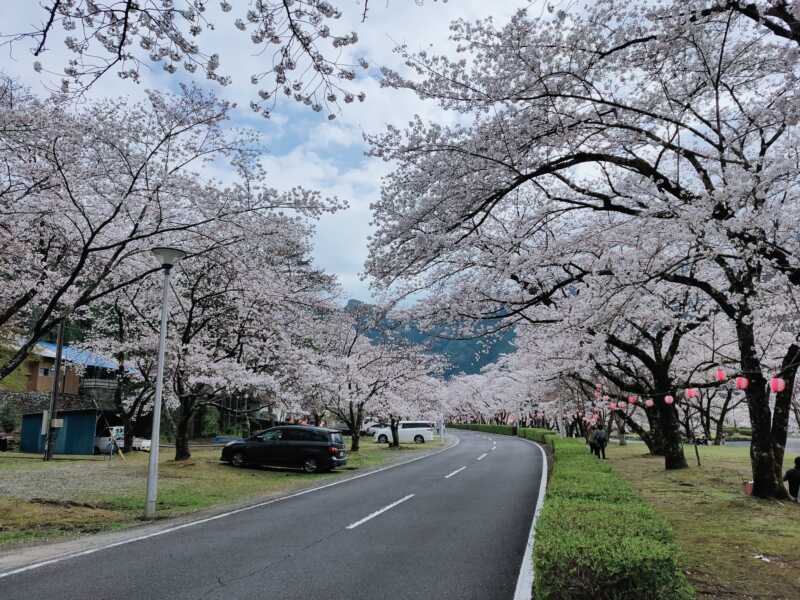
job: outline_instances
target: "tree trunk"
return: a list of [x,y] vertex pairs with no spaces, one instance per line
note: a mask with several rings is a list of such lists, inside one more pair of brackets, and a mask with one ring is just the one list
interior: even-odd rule
[[355,404],[350,400],[348,408],[348,414],[349,418],[347,424],[350,429],[352,434],[351,441],[351,452],[359,452],[360,432],[363,419],[363,403],[359,402]]
[[[648,414],[648,419],[651,424],[650,432],[646,430],[629,416],[625,415],[624,418],[625,422],[632,432],[640,437],[647,447],[650,454],[657,456],[664,455],[661,447],[656,444],[656,436],[652,435],[652,421]],[[581,429],[581,437],[588,438],[588,432],[583,426]]]
[[175,461],[187,460],[191,458],[191,453],[189,447],[189,428],[193,413],[186,411],[182,405],[175,424],[176,428],[175,435]]
[[390,427],[392,438],[390,445],[392,447],[399,447],[399,433],[398,429],[399,425],[399,418],[396,418],[390,415]]
[[730,403],[733,395],[733,390],[729,389],[726,392],[726,398],[720,410],[719,418],[716,423],[716,428],[714,440],[714,446],[720,446],[724,435],[724,427],[725,419],[729,410]]
[[716,425],[716,429],[713,442],[713,446],[721,446],[724,433],[724,419],[720,418]]
[[768,401],[767,383],[763,375],[760,362],[755,352],[755,338],[752,325],[740,320],[736,325],[742,371],[749,380],[746,395],[752,432],[750,452],[753,482],[753,496],[763,498],[787,498],[788,494],[779,475],[781,465],[777,463],[773,441],[771,417]]
[[712,399],[710,393],[705,393],[700,399],[698,403],[699,409],[699,416],[702,429],[706,440],[710,440],[712,436],[711,425],[712,421],[711,412]]
[[132,449],[133,439],[132,422],[130,416],[126,411],[121,414],[121,418],[123,425],[124,429],[124,433],[123,452],[128,454]]
[[772,423],[772,443],[775,460],[775,474],[779,482],[782,482],[784,457],[795,379],[800,358],[800,347],[792,343],[787,350],[782,362],[780,376],[785,380],[785,387],[784,391],[776,394]]
[[[655,405],[650,411],[658,425],[652,431],[656,445],[662,450],[665,461],[665,470],[671,470],[689,468],[685,457],[680,437],[680,426],[677,409],[674,405],[667,405],[664,401],[665,394],[654,396]],[[655,382],[658,389],[670,390],[672,386],[668,378],[664,378]],[[677,395],[672,391],[673,396]]]

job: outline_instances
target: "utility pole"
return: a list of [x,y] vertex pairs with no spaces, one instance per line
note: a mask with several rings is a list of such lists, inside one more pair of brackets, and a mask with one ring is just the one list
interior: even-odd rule
[[60,390],[60,378],[64,337],[64,331],[66,319],[66,314],[59,322],[54,372],[54,376],[48,410],[44,417],[46,421],[45,426],[45,435],[43,455],[43,460],[48,461],[52,458],[53,450],[53,445],[54,429],[52,425],[55,417],[55,412],[58,401]]

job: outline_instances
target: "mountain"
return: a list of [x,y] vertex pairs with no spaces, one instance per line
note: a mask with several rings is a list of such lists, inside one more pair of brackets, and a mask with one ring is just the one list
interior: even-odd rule
[[[445,379],[460,374],[476,374],[485,366],[497,361],[501,355],[513,352],[514,331],[510,329],[502,332],[473,339],[447,339],[446,329],[442,327],[429,331],[423,331],[415,322],[403,323],[383,318],[379,325],[366,333],[372,339],[380,338],[382,329],[392,329],[411,343],[428,347],[432,353],[441,355],[447,359],[451,365],[444,373]],[[351,298],[344,309],[351,313],[368,314],[375,307]],[[484,321],[476,324],[473,329],[476,335],[488,331],[494,326],[493,322]]]

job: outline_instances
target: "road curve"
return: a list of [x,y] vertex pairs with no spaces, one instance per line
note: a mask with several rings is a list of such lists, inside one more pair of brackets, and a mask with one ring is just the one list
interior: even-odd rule
[[459,431],[460,445],[430,457],[322,490],[161,535],[132,542],[86,556],[78,556],[0,579],[3,600],[144,600],[148,599],[193,600],[276,598],[284,600],[372,600],[376,598],[512,600],[538,494],[542,467],[542,453],[532,444],[516,438]]

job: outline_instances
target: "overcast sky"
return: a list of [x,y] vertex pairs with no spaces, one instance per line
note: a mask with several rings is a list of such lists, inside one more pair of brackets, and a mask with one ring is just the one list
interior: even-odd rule
[[[345,298],[370,299],[368,283],[360,280],[370,228],[370,204],[379,197],[380,181],[389,165],[364,156],[363,134],[379,132],[389,123],[402,127],[415,113],[432,120],[451,120],[432,104],[421,101],[409,93],[380,89],[378,67],[387,66],[402,70],[402,61],[392,50],[398,44],[407,44],[410,49],[452,53],[452,44],[447,40],[450,20],[461,17],[470,20],[491,16],[501,24],[518,8],[528,5],[527,0],[452,0],[448,2],[425,0],[371,0],[368,21],[361,24],[361,0],[334,0],[344,13],[333,32],[341,34],[356,30],[360,41],[350,52],[369,61],[371,68],[354,87],[367,92],[366,102],[345,105],[335,121],[285,99],[278,105],[269,122],[252,114],[247,107],[256,90],[249,80],[252,73],[266,70],[265,57],[256,56],[248,34],[240,33],[232,23],[244,0],[231,0],[235,11],[216,19],[217,29],[209,41],[221,59],[220,72],[233,76],[233,84],[224,88],[207,83],[202,76],[195,79],[198,84],[211,87],[221,96],[236,102],[239,107],[234,117],[235,125],[255,127],[263,133],[268,151],[263,160],[275,188],[283,189],[299,185],[347,200],[351,208],[336,215],[325,215],[317,228],[314,255],[317,265],[339,276]],[[25,83],[41,94],[54,80],[33,71],[30,44],[23,42],[2,50],[0,69]],[[40,24],[46,15],[36,0],[1,0],[0,5],[0,34],[29,31],[32,24]],[[141,85],[120,80],[110,73],[90,92],[96,96],[122,95],[134,99],[140,97],[144,88],[175,86],[177,79],[156,71],[145,74]],[[70,55],[59,38],[53,38],[49,51],[41,60],[46,70],[60,72]],[[208,2],[213,12],[219,2]],[[51,0],[42,0],[48,7]]]

